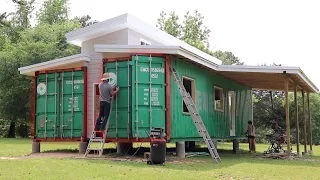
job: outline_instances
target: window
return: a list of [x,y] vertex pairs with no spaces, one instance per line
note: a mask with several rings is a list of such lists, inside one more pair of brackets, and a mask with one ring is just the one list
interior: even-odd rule
[[[182,77],[183,81],[183,84],[187,92],[189,92],[189,94],[190,94],[192,98],[194,103],[196,103],[195,98],[195,80],[187,77]],[[183,100],[182,99],[183,103],[183,113],[189,113],[189,112],[186,105],[185,104]]]
[[151,43],[143,39],[140,39],[140,45],[151,45]]
[[214,86],[214,109],[217,111],[223,111],[224,104],[223,99],[224,101],[223,94],[223,89],[219,87]]

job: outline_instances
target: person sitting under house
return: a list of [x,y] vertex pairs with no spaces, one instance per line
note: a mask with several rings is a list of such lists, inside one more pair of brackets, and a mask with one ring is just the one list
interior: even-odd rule
[[253,152],[255,153],[256,152],[255,143],[255,129],[253,125],[252,121],[248,121],[248,128],[247,133],[246,133],[248,137],[249,147],[249,151],[250,153]]
[[110,108],[111,98],[119,91],[119,87],[116,87],[114,91],[114,87],[109,84],[110,75],[108,73],[104,73],[103,76],[102,81],[99,85],[100,99],[100,107],[99,116],[96,121],[95,130],[96,131],[98,131],[105,130],[109,115],[110,115]]

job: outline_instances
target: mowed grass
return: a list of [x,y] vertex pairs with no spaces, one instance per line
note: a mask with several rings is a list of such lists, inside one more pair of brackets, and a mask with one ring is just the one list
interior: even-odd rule
[[[178,162],[168,161],[165,166],[152,166],[148,165],[144,162],[123,162],[99,159],[95,160],[67,158],[59,159],[51,157],[27,158],[13,159],[0,158],[0,179],[162,179],[232,179],[309,179],[320,179],[318,172],[320,168],[320,161],[312,159],[308,160],[284,160],[262,159],[244,152],[240,154],[233,154],[229,152],[220,153],[222,162],[218,164],[213,164],[211,158],[207,156],[203,157],[194,157]],[[31,141],[22,139],[0,139],[0,157],[17,156],[25,155],[31,153]],[[68,149],[75,150],[78,148],[78,143],[41,143],[41,151],[48,151]],[[219,143],[218,147],[225,150],[232,149],[232,143]],[[262,152],[268,148],[268,145],[258,144],[257,151]],[[320,152],[320,146],[314,146],[314,157],[317,158]],[[248,144],[240,144],[240,148],[247,150]],[[105,145],[109,148],[116,147],[113,143]],[[172,143],[168,146],[174,146]],[[141,144],[137,143],[136,147]],[[147,144],[142,145],[147,146]]]

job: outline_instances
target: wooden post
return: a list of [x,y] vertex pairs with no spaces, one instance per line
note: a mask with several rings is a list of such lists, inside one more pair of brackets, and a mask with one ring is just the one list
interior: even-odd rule
[[306,129],[306,125],[305,110],[305,100],[304,95],[304,91],[302,88],[302,99],[303,103],[302,101],[303,115],[302,114],[303,122],[303,128],[304,144],[304,153],[307,153],[307,144]]
[[287,143],[287,151],[289,155],[291,153],[290,144],[290,129],[289,112],[289,99],[288,94],[289,78],[287,77],[285,77],[285,94],[286,102],[285,106],[286,112],[286,127]]
[[295,120],[296,136],[296,145],[297,153],[301,152],[300,151],[299,144],[300,144],[299,131],[299,125],[298,114],[298,110],[297,95],[297,88],[298,88],[296,84],[294,92],[294,96],[295,112],[295,118],[294,116]]
[[310,102],[310,94],[308,91],[307,95],[307,99],[308,113],[308,120],[309,124],[308,122],[309,128],[308,126],[309,131],[308,133],[309,137],[310,149],[310,153],[312,153],[312,132],[311,117]]

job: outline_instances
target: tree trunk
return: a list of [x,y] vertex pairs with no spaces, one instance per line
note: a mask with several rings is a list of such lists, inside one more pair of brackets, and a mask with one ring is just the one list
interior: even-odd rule
[[10,126],[7,136],[9,138],[15,138],[15,122],[13,119],[10,124]]

